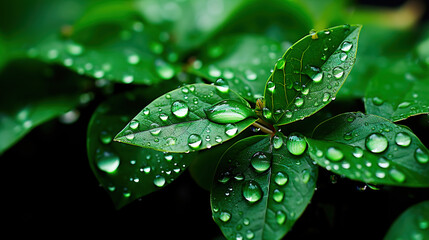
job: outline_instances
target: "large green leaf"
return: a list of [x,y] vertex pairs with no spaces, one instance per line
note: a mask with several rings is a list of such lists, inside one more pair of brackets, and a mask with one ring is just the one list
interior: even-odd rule
[[17,142],[35,127],[45,122],[61,115],[80,105],[81,100],[82,78],[74,74],[64,74],[58,69],[52,69],[45,65],[39,62],[22,60],[24,61],[15,61],[5,66],[0,76],[0,154]]
[[139,111],[142,102],[145,102],[145,95],[140,91],[132,92],[113,96],[99,106],[94,113],[88,126],[87,139],[87,146],[89,162],[92,170],[100,183],[107,191],[117,208],[121,208],[132,201],[166,186],[179,176],[189,165],[194,158],[193,154],[183,154],[165,153],[147,148],[142,148],[119,143],[112,140],[115,134],[119,131],[134,112]]
[[420,67],[413,62],[406,60],[401,60],[382,70],[372,78],[367,88],[365,96],[365,108],[367,113],[378,115],[393,121],[399,121],[418,114],[425,114],[429,113],[429,78],[426,70],[420,69]]
[[410,207],[401,214],[395,221],[391,226],[389,230],[383,240],[414,239],[420,239],[422,240],[429,239],[429,201],[425,201],[414,205]]
[[429,187],[429,151],[412,131],[405,127],[393,123],[383,118],[373,115],[367,115],[360,113],[345,113],[332,118],[320,124],[313,132],[313,139],[307,139],[309,146],[309,154],[318,164],[335,173],[340,174],[352,179],[374,184],[381,184],[414,187]]
[[[217,168],[211,192],[211,201],[213,217],[215,221],[219,226],[227,239],[281,239],[290,229],[303,212],[310,201],[314,191],[318,168],[313,164],[311,159],[306,154],[295,156],[289,153],[286,144],[271,144],[270,136],[254,136],[242,140],[233,145],[222,157]],[[280,134],[275,137],[286,143],[286,138]]]
[[361,27],[358,25],[354,26],[344,25],[311,34],[303,38],[288,49],[282,58],[277,62],[274,70],[268,80],[265,90],[265,106],[270,113],[265,115],[267,119],[277,125],[283,125],[301,119],[310,115],[322,108],[335,98],[336,94],[346,79],[351,70],[355,60],[358,42],[358,38]]
[[228,99],[232,100],[246,108],[248,103],[236,93],[233,91],[220,88],[213,85],[201,84],[187,85],[161,96],[152,102],[147,106],[136,116],[131,121],[116,137],[115,140],[122,142],[163,151],[172,152],[188,152],[194,150],[201,150],[214,146],[232,138],[252,124],[256,119],[252,118],[248,118],[235,123],[220,124],[209,120],[205,112],[209,108],[223,100]]
[[280,43],[263,36],[251,35],[238,35],[225,37],[207,46],[199,57],[200,60],[195,61],[190,71],[206,78],[214,82],[221,77],[229,87],[237,92],[243,97],[250,101],[254,102],[259,98],[263,98],[263,91],[271,70],[278,57],[284,52]]

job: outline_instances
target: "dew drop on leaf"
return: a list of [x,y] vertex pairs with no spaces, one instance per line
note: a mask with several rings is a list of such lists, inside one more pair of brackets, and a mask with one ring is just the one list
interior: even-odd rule
[[406,178],[405,174],[400,171],[396,169],[391,169],[389,172],[390,175],[392,179],[399,183],[403,183],[406,179]]
[[99,139],[100,137],[100,141],[104,144],[108,144],[112,141],[112,137],[111,134],[106,131],[101,131],[100,134]]
[[350,42],[346,41],[344,41],[341,46],[341,50],[345,52],[346,52],[350,51],[353,46],[354,45]]
[[416,160],[418,160],[416,161],[422,164],[428,163],[429,162],[429,158],[428,154],[424,152],[421,148],[417,148],[414,155]]
[[283,138],[278,136],[279,135],[275,135],[272,140],[273,146],[276,149],[280,149],[283,145]]
[[104,152],[103,155],[96,159],[96,163],[98,168],[103,171],[108,173],[112,173],[116,171],[119,166],[120,162],[120,158],[116,155],[112,153],[108,152]]
[[287,216],[286,215],[283,211],[280,210],[276,212],[276,220],[277,224],[281,225],[285,223],[286,221]]
[[135,65],[139,63],[140,61],[140,57],[136,54],[132,54],[128,56],[127,59],[128,63],[132,65]]
[[258,172],[263,172],[267,170],[271,167],[271,161],[272,155],[267,153],[262,152],[258,151],[260,152],[256,152],[251,158],[250,162],[253,168]]
[[195,149],[199,149],[201,147],[202,141],[201,136],[196,134],[191,134],[188,138],[188,144],[190,148]]
[[283,201],[284,196],[284,192],[280,191],[282,190],[276,189],[273,192],[273,199],[274,201],[279,203]]
[[248,202],[253,203],[254,203],[260,200],[263,194],[262,190],[258,183],[255,181],[250,180],[243,183],[242,194],[243,196]]
[[139,126],[139,121],[134,119],[134,120],[131,121],[129,125],[130,128],[134,130],[138,128]]
[[362,148],[361,148],[357,146],[355,147],[354,148],[352,154],[355,158],[362,158],[363,154],[363,152]]
[[228,93],[229,91],[229,87],[228,83],[224,80],[220,78],[218,79],[217,79],[215,83],[216,87],[217,90],[221,93]]
[[281,172],[279,172],[275,175],[274,180],[277,185],[281,186],[285,185],[288,181],[288,175],[286,173],[279,171]]
[[295,133],[294,133],[289,136],[287,141],[286,144],[287,148],[291,154],[295,155],[299,155],[303,154],[306,149],[307,145],[307,144],[303,136],[299,134]]
[[171,106],[171,110],[174,115],[179,118],[183,118],[187,116],[188,114],[189,109],[187,104],[184,101],[178,100],[174,102],[173,102]]
[[311,77],[313,81],[317,83],[318,82],[322,81],[323,77],[323,72],[318,72],[320,73],[317,73]]
[[365,143],[366,148],[370,151],[374,153],[380,153],[386,150],[388,146],[388,142],[386,137],[383,135],[379,133],[373,133],[366,138]]
[[330,98],[330,93],[326,92],[323,94],[323,96],[322,101],[325,102],[327,102]]
[[400,146],[405,147],[409,146],[411,143],[411,138],[407,133],[403,132],[400,132],[396,134],[395,139],[395,143]]
[[301,97],[297,97],[295,100],[295,106],[297,107],[301,107],[303,105],[304,101],[305,100]]
[[278,60],[276,64],[276,68],[279,69],[283,69],[285,65],[285,59],[282,58],[278,59]]
[[233,135],[237,134],[238,130],[237,126],[235,124],[231,123],[230,123],[225,126],[225,134],[230,137],[235,136]]
[[270,119],[272,118],[272,114],[271,110],[265,107],[262,109],[262,112],[265,119]]
[[222,211],[219,215],[219,219],[223,222],[228,222],[230,220],[231,216],[231,214],[230,213],[226,211]]
[[343,159],[344,155],[342,151],[334,147],[329,147],[326,152],[326,156],[329,160],[334,161],[341,161]]
[[384,100],[378,97],[374,97],[372,100],[372,103],[373,101],[374,105],[379,106],[383,104],[384,102]]
[[349,56],[345,53],[343,52],[339,54],[339,56],[340,60],[344,62],[347,58]]
[[168,115],[167,115],[163,113],[162,112],[159,116],[160,119],[164,122],[168,120]]
[[163,176],[159,175],[155,176],[155,177],[153,181],[154,185],[158,187],[163,187],[165,185],[166,181],[166,180]]
[[267,88],[269,92],[274,93],[275,89],[275,83],[271,81],[268,81],[267,84]]
[[335,67],[332,71],[333,76],[337,79],[340,79],[344,74],[344,70],[340,67]]
[[232,100],[224,100],[214,105],[207,109],[204,109],[207,119],[213,122],[222,124],[229,123],[233,123],[238,122],[247,118],[254,115],[254,111],[242,103]]
[[151,129],[149,132],[150,132],[152,136],[156,136],[159,135],[160,131],[161,133],[161,129],[159,125],[160,124],[154,123],[153,123],[150,125]]

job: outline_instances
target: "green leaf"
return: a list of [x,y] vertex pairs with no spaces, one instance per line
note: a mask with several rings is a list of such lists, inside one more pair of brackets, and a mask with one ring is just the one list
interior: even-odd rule
[[87,147],[89,162],[92,170],[100,183],[107,191],[117,208],[120,208],[141,197],[164,187],[173,181],[188,167],[195,156],[194,154],[185,154],[165,153],[146,148],[142,148],[119,143],[113,141],[113,137],[121,128],[131,116],[132,113],[138,111],[142,102],[145,102],[145,96],[141,90],[113,96],[99,106],[94,113],[89,123],[87,135]]
[[[148,105],[136,116],[131,121],[116,137],[115,140],[126,143],[139,146],[152,148],[160,151],[175,152],[186,152],[205,149],[217,145],[234,137],[253,123],[256,119],[252,118],[248,118],[236,123],[220,124],[210,121],[207,116],[204,110],[209,108],[223,100],[228,99],[242,103],[242,106],[246,108],[248,103],[236,93],[230,90],[225,92],[224,89],[220,90],[215,85],[199,84],[184,86],[159,97]],[[132,126],[137,123],[137,127]]]
[[259,98],[263,98],[263,90],[273,65],[284,50],[280,43],[264,36],[250,35],[239,35],[237,36],[230,36],[222,38],[218,41],[214,42],[206,47],[198,58],[201,59],[194,62],[191,69],[189,71],[214,82],[221,77],[229,87],[238,93],[247,100],[254,102]]
[[354,63],[358,44],[358,38],[361,27],[360,25],[352,26],[344,25],[311,34],[303,38],[288,49],[282,58],[277,62],[274,70],[267,82],[264,95],[265,101],[265,107],[272,113],[266,116],[267,120],[277,125],[287,124],[311,115],[322,108],[334,99],[338,91],[350,72]]
[[[80,74],[84,74],[97,79],[105,79],[127,84],[133,83],[150,85],[158,83],[164,79],[170,79],[176,75],[180,70],[175,62],[178,60],[178,55],[164,43],[158,40],[159,30],[140,21],[127,21],[109,25],[94,26],[85,30],[87,34],[83,32],[74,39],[61,39],[57,37],[52,37],[33,47],[28,50],[28,57],[37,58],[49,63],[56,63],[64,66]],[[108,36],[99,37],[92,34],[99,34],[103,35],[104,32]]]
[[388,231],[384,239],[385,240],[411,239],[429,239],[429,201],[425,201],[414,205],[410,207],[406,210],[397,218]]
[[[232,146],[222,157],[217,168],[211,192],[211,201],[213,218],[219,226],[227,239],[247,238],[252,239],[281,239],[290,229],[303,212],[310,201],[314,192],[318,169],[306,153],[297,157],[289,153],[285,144],[279,144],[271,145],[270,137],[259,135],[243,139]],[[286,138],[280,134],[276,135],[286,144]]]
[[412,131],[405,127],[393,123],[383,118],[373,115],[367,115],[360,113],[345,113],[332,118],[320,124],[313,132],[313,139],[307,139],[309,146],[309,153],[312,159],[316,161],[319,165],[335,173],[343,175],[351,179],[373,184],[392,185],[414,187],[429,187],[429,151]]
[[393,121],[399,121],[415,115],[429,113],[429,78],[426,70],[420,69],[420,67],[413,62],[405,60],[401,60],[382,70],[372,78],[367,88],[365,96],[365,108],[367,113],[378,115]]
[[38,62],[34,61],[23,60],[12,62],[5,66],[3,70],[0,74],[0,140],[0,154],[5,151],[17,142],[35,127],[71,110],[80,104],[82,78],[73,74],[69,75],[62,74],[58,71]]

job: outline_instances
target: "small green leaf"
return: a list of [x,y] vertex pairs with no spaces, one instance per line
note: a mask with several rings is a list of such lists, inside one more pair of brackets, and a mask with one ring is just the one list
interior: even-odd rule
[[[120,208],[141,197],[164,187],[173,181],[188,167],[195,156],[194,154],[185,154],[165,153],[146,148],[137,147],[114,142],[113,138],[130,117],[130,114],[139,109],[145,95],[138,91],[112,96],[97,108],[91,119],[88,128],[87,146],[89,162],[92,170],[100,183],[107,191],[117,208]],[[138,122],[129,123],[131,128],[138,128]]]
[[367,88],[365,96],[365,108],[367,113],[378,115],[393,121],[399,121],[415,115],[429,113],[429,78],[426,70],[421,69],[414,63],[405,60],[401,60],[382,70],[372,78]]
[[307,139],[309,146],[309,153],[312,159],[316,161],[319,165],[331,171],[345,176],[352,179],[374,184],[392,185],[414,187],[429,187],[429,151],[420,141],[416,135],[407,128],[393,123],[383,118],[373,115],[367,115],[360,113],[345,113],[332,118],[322,123],[314,130],[313,139]]
[[219,226],[227,239],[247,238],[252,239],[281,239],[291,228],[303,212],[310,201],[314,192],[318,169],[306,153],[296,157],[288,152],[285,144],[280,144],[280,140],[286,142],[286,138],[280,133],[273,138],[273,146],[269,136],[255,136],[244,139],[236,143],[224,153],[217,168],[211,192],[211,201],[213,218]]
[[[210,120],[205,111],[221,101],[227,99],[236,101],[244,107],[244,111],[249,112],[248,103],[236,93],[232,91],[225,93],[218,90],[216,86],[204,84],[196,84],[184,86],[179,89],[170,92],[158,98],[147,106],[116,136],[115,140],[134,145],[151,148],[161,151],[174,152],[186,152],[208,148],[217,145],[234,137],[253,123],[256,119],[251,117],[234,123],[220,124]],[[138,122],[139,126],[135,128],[130,127],[133,122]]]
[[196,60],[189,71],[206,78],[213,82],[222,77],[224,82],[230,89],[234,90],[247,100],[254,102],[259,98],[263,97],[263,90],[273,65],[284,50],[279,42],[270,39],[266,37],[254,35],[240,35],[236,36],[230,36],[222,38],[220,40],[208,45],[203,51],[201,56],[201,60]]
[[346,79],[351,70],[354,63],[357,50],[358,38],[361,27],[360,25],[352,26],[344,25],[313,33],[303,38],[288,49],[282,58],[276,63],[274,71],[268,79],[265,89],[265,106],[272,113],[270,118],[267,120],[277,125],[287,124],[311,115],[325,106],[335,98],[336,94]]
[[383,240],[413,239],[429,239],[429,201],[425,201],[414,205],[410,207],[401,214],[395,221],[391,226],[389,230]]

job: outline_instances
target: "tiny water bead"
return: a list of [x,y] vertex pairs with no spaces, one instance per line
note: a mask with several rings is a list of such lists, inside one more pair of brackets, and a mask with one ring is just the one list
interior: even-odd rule
[[417,148],[414,155],[416,160],[418,160],[416,161],[422,164],[428,163],[429,162],[429,158],[428,154],[424,152],[421,148]]
[[400,132],[396,134],[395,139],[395,143],[400,146],[405,147],[409,146],[411,143],[411,138],[407,133],[403,132]]
[[161,113],[159,116],[160,119],[164,122],[168,120],[168,115],[164,114],[166,113]]
[[163,176],[159,175],[155,176],[155,177],[153,181],[154,185],[158,187],[163,187],[165,185],[166,181],[166,180]]
[[199,149],[201,147],[202,141],[201,136],[196,134],[191,134],[188,138],[188,144],[190,148],[195,149]]
[[281,225],[285,223],[287,218],[286,214],[282,211],[280,210],[276,212],[276,220],[277,224]]
[[388,142],[386,137],[383,135],[379,133],[373,133],[368,136],[365,141],[365,145],[368,150],[374,153],[380,153],[386,150],[388,146]]
[[231,214],[230,213],[226,211],[222,211],[219,215],[219,219],[223,222],[228,222],[230,220],[231,216]]
[[300,97],[297,97],[295,100],[295,106],[300,107],[304,104],[304,99]]
[[189,111],[188,105],[184,102],[184,101],[178,100],[174,102],[173,102],[171,106],[171,110],[174,115],[179,118],[183,118],[187,116]]
[[333,76],[337,79],[340,79],[344,74],[344,70],[340,67],[335,67],[332,71]]
[[222,124],[233,123],[241,121],[249,117],[255,116],[254,111],[247,106],[242,103],[232,100],[224,100],[206,109],[204,109],[207,119],[213,122]]
[[329,147],[326,152],[326,156],[329,160],[334,161],[341,161],[343,159],[344,155],[342,151],[334,147]]
[[254,203],[260,200],[263,194],[262,190],[258,183],[255,181],[251,180],[243,183],[242,193],[244,198],[249,202],[252,203]]
[[288,181],[288,175],[286,173],[282,172],[278,172],[275,176],[274,178],[274,182],[278,185],[280,186],[284,186]]
[[300,155],[304,153],[306,149],[307,145],[305,138],[300,134],[296,133],[292,133],[288,138],[286,145],[289,152],[294,155]]
[[235,124],[231,123],[230,123],[225,126],[225,134],[230,137],[231,137],[237,134],[238,130],[238,128]]
[[258,172],[264,172],[270,168],[271,166],[272,155],[268,153],[260,152],[256,152],[251,158],[250,162],[253,168]]

